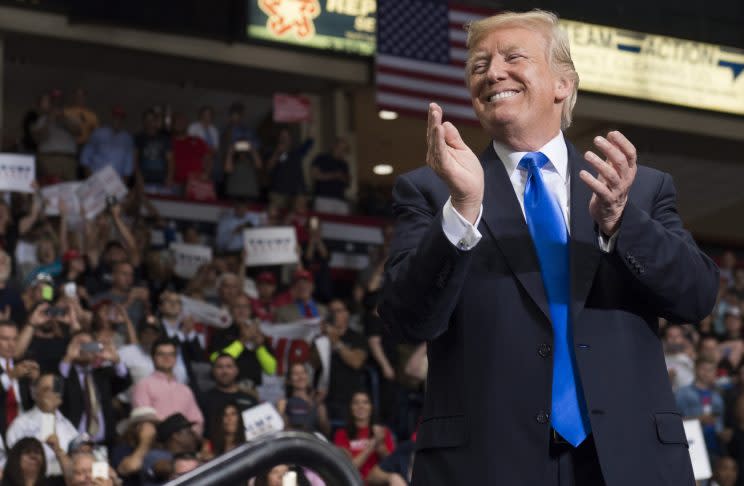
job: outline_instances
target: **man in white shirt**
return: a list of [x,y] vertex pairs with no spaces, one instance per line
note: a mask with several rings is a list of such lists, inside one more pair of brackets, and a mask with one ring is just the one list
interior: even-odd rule
[[687,340],[681,327],[677,325],[671,324],[664,329],[664,335],[663,342],[665,362],[668,370],[672,387],[675,392],[680,388],[688,386],[693,383],[695,376],[695,364],[694,360],[688,351],[693,347]]
[[35,437],[43,444],[47,465],[47,476],[59,476],[63,474],[63,463],[68,459],[65,453],[71,441],[77,437],[78,433],[74,425],[58,410],[62,402],[61,392],[61,378],[51,373],[45,373],[38,378],[33,387],[33,395],[36,405],[29,411],[18,416],[10,426],[7,432],[7,449],[12,448],[14,444],[24,437]]

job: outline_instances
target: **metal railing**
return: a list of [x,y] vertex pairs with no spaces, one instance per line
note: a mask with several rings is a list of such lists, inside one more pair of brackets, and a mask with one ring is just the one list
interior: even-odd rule
[[332,444],[322,441],[307,433],[286,431],[268,435],[254,442],[244,444],[220,456],[192,471],[168,483],[167,486],[223,486],[243,484],[249,479],[278,464],[294,464],[310,468],[321,476],[328,486],[363,486],[362,481],[358,471],[344,454]]

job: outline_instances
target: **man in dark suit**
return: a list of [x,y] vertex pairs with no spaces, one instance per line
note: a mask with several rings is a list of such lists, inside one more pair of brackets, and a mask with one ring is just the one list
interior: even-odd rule
[[85,432],[96,442],[111,446],[116,435],[113,401],[114,397],[129,388],[131,381],[126,366],[122,363],[114,346],[110,343],[94,343],[92,335],[85,331],[80,331],[72,337],[65,356],[58,367],[64,380],[62,396],[63,400],[60,411],[81,433]]
[[709,313],[716,297],[718,271],[683,228],[675,206],[675,191],[669,175],[636,164],[636,148],[618,131],[594,138],[599,155],[589,151],[582,157],[561,133],[569,125],[578,85],[565,34],[559,30],[555,15],[537,11],[522,14],[505,13],[473,23],[469,30],[466,78],[476,114],[493,141],[478,160],[436,104],[429,106],[427,166],[399,177],[394,190],[397,225],[379,310],[380,316],[405,338],[428,341],[429,371],[423,417],[417,435],[413,485],[433,486],[457,484],[567,486],[694,486],[683,422],[674,401],[659,340],[657,315],[674,321],[697,322]]
[[31,396],[31,382],[39,377],[39,365],[33,360],[14,360],[19,331],[16,324],[9,320],[0,320],[0,433],[4,438],[8,427],[15,417],[32,408],[33,404]]

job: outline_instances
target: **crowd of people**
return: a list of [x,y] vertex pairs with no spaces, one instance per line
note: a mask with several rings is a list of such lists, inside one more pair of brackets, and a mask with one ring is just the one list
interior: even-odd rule
[[[342,448],[369,484],[408,485],[426,373],[426,345],[394,342],[376,312],[376,298],[382,286],[391,228],[384,228],[385,243],[370,254],[370,264],[353,282],[337,280],[329,267],[330,254],[321,235],[324,213],[349,213],[345,194],[350,182],[346,141],[338,138],[330,151],[313,159],[308,184],[302,166],[312,142],[294,142],[291,128],[276,127],[276,138],[262,140],[244,120],[246,111],[238,102],[229,107],[226,125],[218,129],[213,107],[202,107],[195,120],[154,107],[142,115],[142,131],[132,136],[123,128],[126,111],[114,106],[106,124],[87,106],[83,89],[65,107],[61,91],[42,94],[37,108],[26,116],[20,151],[36,154],[38,187],[82,178],[111,165],[130,188],[127,196],[91,219],[61,207],[59,216],[47,216],[41,194],[5,193],[0,200],[0,418],[2,485],[159,485],[245,443],[243,412],[267,400],[275,406],[287,429],[309,432]],[[720,297],[713,314],[701,323],[660,323],[669,375],[682,415],[700,419],[717,486],[744,486],[744,426],[744,271],[729,251],[722,256]],[[299,245],[299,264],[245,268],[242,229],[258,225],[294,225]],[[192,222],[187,214],[173,221],[162,218],[150,200],[154,194],[229,201],[216,225]],[[265,327],[314,320],[319,330],[306,353],[281,355]],[[189,279],[176,276],[167,243],[171,241],[207,245],[214,249],[214,258]],[[184,312],[183,295],[228,311],[233,324],[226,328],[211,327]],[[251,480],[256,485],[278,485],[289,470],[297,474],[300,484],[323,485],[322,479],[306,468],[283,463]],[[280,375],[283,385],[280,396],[262,397],[263,380]],[[165,242],[152,240],[153,231],[165,233]]]
[[[229,109],[227,126],[217,129],[212,108],[205,106],[191,124],[185,115],[149,108],[143,115],[143,131],[133,136],[124,129],[125,110],[115,106],[107,123],[99,123],[80,89],[67,107],[59,90],[44,94],[24,122],[27,135],[18,149],[36,155],[37,193],[4,193],[0,199],[0,463],[3,485],[159,485],[247,442],[243,412],[268,401],[275,407],[288,430],[306,431],[343,449],[370,484],[407,484],[427,365],[423,344],[397,344],[387,335],[375,310],[391,229],[381,228],[385,243],[370,252],[370,264],[353,279],[338,279],[329,266],[330,252],[321,236],[324,214],[349,212],[345,192],[349,184],[346,140],[338,139],[330,151],[313,159],[307,185],[301,165],[311,142],[294,143],[290,127],[276,127],[276,139],[263,141],[243,120],[245,108],[236,102]],[[53,184],[82,179],[110,165],[128,186],[127,197],[112,202],[95,217],[60,205],[58,216],[47,214],[41,189]],[[242,229],[263,226],[294,226],[298,244],[298,264],[245,267]],[[206,183],[226,206],[216,224],[190,221],[188,213],[171,220],[161,217],[151,199],[165,194],[190,199],[195,195],[190,186]],[[176,275],[169,242],[205,245],[213,249],[213,258],[188,279]],[[268,329],[297,322],[309,323],[318,330],[300,356],[277,348]],[[254,485],[279,485],[286,471],[294,471],[301,484],[324,484],[312,470],[285,463],[252,479]],[[184,297],[228,312],[230,327],[209,326],[184,310]],[[264,395],[265,381],[282,384],[278,394]]]
[[311,161],[308,182],[303,167],[304,159],[313,146],[313,139],[298,142],[296,131],[287,126],[270,126],[262,137],[247,121],[248,112],[242,103],[236,101],[227,108],[225,123],[218,127],[217,113],[212,106],[202,106],[192,120],[186,113],[171,110],[169,106],[156,105],[142,112],[140,130],[133,134],[127,130],[128,112],[121,106],[113,106],[109,114],[101,117],[89,107],[85,89],[78,89],[65,101],[65,95],[61,90],[55,89],[40,96],[37,105],[24,116],[22,134],[16,147],[19,152],[36,154],[37,174],[41,184],[74,180],[111,165],[124,180],[140,184],[149,193],[185,196],[192,199],[242,198],[286,207],[295,195],[308,193],[311,186],[317,209],[327,212],[349,213],[346,193],[350,183],[350,173],[347,161],[349,146],[346,140],[339,137],[328,152],[320,154]]
[[721,279],[717,303],[711,315],[699,323],[669,323],[662,321],[662,337],[666,362],[679,411],[685,419],[698,419],[701,425],[706,448],[713,468],[715,484],[719,486],[744,486],[744,359],[744,337],[742,326],[744,307],[744,271],[734,252],[726,251],[720,257]]

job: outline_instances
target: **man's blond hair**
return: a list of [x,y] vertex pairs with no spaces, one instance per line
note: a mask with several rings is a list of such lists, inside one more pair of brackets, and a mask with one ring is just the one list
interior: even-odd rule
[[544,36],[548,46],[547,59],[549,64],[554,73],[564,77],[572,83],[572,91],[563,103],[561,117],[561,128],[565,129],[570,126],[572,119],[572,112],[576,102],[579,82],[579,78],[571,58],[568,36],[559,26],[558,18],[554,13],[536,9],[531,11],[522,13],[512,12],[505,12],[476,21],[469,24],[467,41],[468,55],[466,66],[466,84],[469,84],[469,77],[471,72],[473,49],[489,34],[497,29],[511,27],[520,27],[538,32]]

